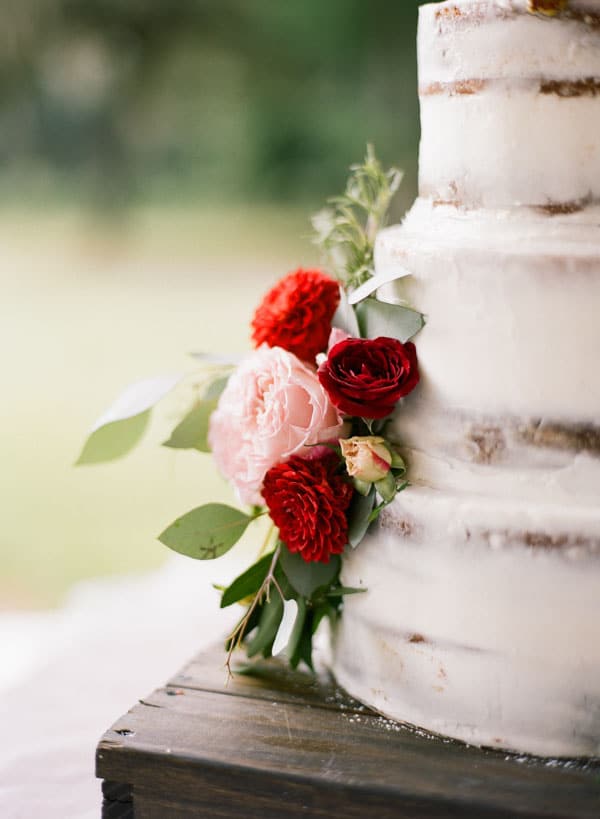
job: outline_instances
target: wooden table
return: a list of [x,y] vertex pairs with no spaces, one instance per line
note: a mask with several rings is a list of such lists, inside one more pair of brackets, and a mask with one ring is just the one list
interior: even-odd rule
[[262,663],[257,676],[236,676],[226,688],[222,653],[214,651],[198,656],[164,687],[140,701],[105,734],[97,747],[97,776],[103,779],[103,817],[147,819],[228,818],[284,819],[288,817],[356,818],[451,817],[563,817],[567,819],[600,819],[600,762],[552,763],[467,747],[459,743],[429,737],[413,729],[387,721],[346,696],[330,680],[289,672],[277,664]]

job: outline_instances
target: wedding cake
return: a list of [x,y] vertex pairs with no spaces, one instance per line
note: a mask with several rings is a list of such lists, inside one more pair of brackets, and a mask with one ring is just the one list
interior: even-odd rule
[[377,272],[407,274],[378,292],[383,301],[407,300],[428,316],[418,342],[421,383],[396,413],[392,436],[403,446],[412,487],[398,495],[360,547],[344,562],[343,585],[366,587],[369,594],[348,596],[334,643],[334,673],[350,693],[389,717],[471,743],[547,756],[595,756],[600,749],[600,1],[453,0],[420,8],[418,50],[422,130],[419,197],[403,223],[379,233],[375,258]]

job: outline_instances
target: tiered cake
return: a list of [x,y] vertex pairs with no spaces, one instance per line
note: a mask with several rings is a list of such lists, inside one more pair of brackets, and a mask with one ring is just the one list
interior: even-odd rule
[[381,232],[376,249],[376,269],[412,273],[378,292],[382,300],[405,299],[427,315],[427,325],[417,338],[423,384],[402,405],[395,421],[395,438],[404,445],[412,484],[383,514],[380,523],[345,563],[344,584],[368,587],[368,594],[348,597],[334,649],[334,671],[349,692],[391,717],[472,743],[549,756],[600,755],[600,0],[538,3],[559,11],[556,15],[532,14],[526,0],[454,0],[420,8],[419,67],[422,131],[420,154],[420,196],[402,225]]

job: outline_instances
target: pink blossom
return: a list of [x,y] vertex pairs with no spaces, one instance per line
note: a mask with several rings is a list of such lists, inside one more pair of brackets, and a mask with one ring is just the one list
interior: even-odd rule
[[314,371],[303,363],[294,355],[278,347],[263,346],[243,361],[231,377],[210,420],[209,441],[218,469],[235,487],[241,501],[248,504],[262,504],[261,490],[265,474],[271,467],[295,454],[307,457],[314,455],[311,447],[318,443],[335,441],[346,432],[340,415],[329,400]]

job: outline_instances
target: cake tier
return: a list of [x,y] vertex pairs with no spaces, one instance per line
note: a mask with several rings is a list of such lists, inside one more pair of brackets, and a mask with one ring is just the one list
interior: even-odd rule
[[503,211],[469,211],[418,199],[402,225],[390,228],[379,234],[375,255],[377,272],[393,275],[410,274],[379,290],[382,300],[407,300],[427,315],[427,324],[418,337],[419,354],[424,380],[414,399],[445,412],[457,410],[496,416],[552,419],[561,425],[597,424],[600,416],[600,369],[596,363],[600,346],[600,324],[597,313],[600,302],[600,208],[590,207],[579,213],[552,216],[526,208]]
[[403,404],[394,422],[393,437],[405,448],[413,482],[495,495],[519,494],[533,500],[551,497],[558,503],[598,504],[600,500],[600,324],[597,310],[600,303],[600,208],[590,206],[578,213],[553,215],[531,208],[471,211],[418,199],[402,225],[381,232],[376,247],[376,266],[379,273],[400,275],[407,270],[412,273],[378,291],[383,300],[407,300],[427,314],[427,324],[417,338],[422,384]]
[[600,754],[600,523],[599,509],[561,510],[552,504],[526,504],[513,500],[494,500],[413,487],[396,498],[372,534],[344,561],[343,584],[368,588],[368,593],[347,598],[334,643],[333,670],[339,682],[354,696],[392,718],[471,743],[546,756],[592,756]]
[[420,154],[420,194],[439,201],[476,206],[499,207],[522,204],[576,209],[586,203],[600,201],[600,33],[600,0],[571,0],[564,12],[552,17],[528,12],[529,2],[505,0],[458,0],[421,6],[419,21],[419,85],[422,131]]
[[502,210],[470,210],[418,200],[402,225],[381,232],[376,247],[377,273],[405,276],[379,290],[383,300],[408,301],[427,314],[427,324],[416,339],[423,382],[401,405],[392,426],[393,436],[405,447],[411,484],[383,514],[382,521],[344,562],[343,584],[368,588],[368,594],[348,597],[335,642],[334,673],[351,694],[393,718],[472,743],[549,756],[599,755],[600,749],[600,369],[597,365],[600,337],[597,307],[600,302],[600,207],[589,206],[572,214],[525,207]]

